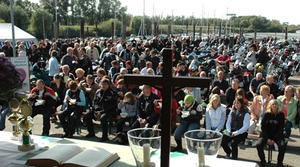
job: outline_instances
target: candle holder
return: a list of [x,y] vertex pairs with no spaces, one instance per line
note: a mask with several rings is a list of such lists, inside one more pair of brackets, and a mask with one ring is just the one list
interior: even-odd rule
[[131,150],[136,162],[137,167],[156,167],[160,166],[160,159],[161,139],[161,130],[159,129],[145,128],[137,128],[139,129],[135,129],[128,131],[128,137]]
[[12,139],[17,140],[18,140],[18,138],[20,134],[19,126],[18,125],[18,121],[21,116],[19,113],[19,101],[15,98],[14,98],[9,101],[9,107],[12,114],[8,117],[8,120],[11,122],[12,126],[12,132],[13,136]]
[[215,161],[219,151],[219,149],[221,145],[223,135],[220,132],[208,130],[191,130],[193,131],[189,131],[184,134],[186,143],[186,147],[188,152],[188,156],[195,166],[200,167],[204,167],[209,165],[207,164],[213,164],[214,160]]
[[32,143],[29,133],[33,126],[33,121],[31,116],[32,114],[32,109],[28,102],[26,98],[25,98],[20,102],[19,106],[21,113],[22,117],[20,118],[19,123],[18,122],[19,127],[23,133],[22,134],[22,145],[18,146],[18,149],[21,151],[29,151],[34,149],[35,147]]

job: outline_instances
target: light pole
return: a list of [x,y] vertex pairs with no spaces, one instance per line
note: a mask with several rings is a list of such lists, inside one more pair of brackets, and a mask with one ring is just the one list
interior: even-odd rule
[[12,0],[10,0],[10,9],[11,21],[12,35],[12,40],[13,46],[12,44],[13,52],[13,57],[16,57],[16,52],[15,43],[16,45],[15,41],[15,37],[14,24],[14,14],[13,5],[14,1]]

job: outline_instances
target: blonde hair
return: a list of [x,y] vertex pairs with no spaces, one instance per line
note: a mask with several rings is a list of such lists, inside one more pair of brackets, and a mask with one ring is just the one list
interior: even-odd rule
[[264,85],[260,87],[260,91],[266,91],[269,95],[270,93],[270,87],[266,85]]
[[85,71],[81,68],[79,68],[75,70],[76,75],[78,73],[84,75]]
[[267,108],[266,112],[270,113],[274,113],[274,111],[272,111],[272,105],[276,103],[278,107],[278,109],[276,113],[279,113],[279,104],[277,100],[273,99],[269,102],[269,103],[267,107]]
[[208,108],[213,108],[213,102],[216,100],[218,100],[218,106],[217,107],[221,106],[221,102],[220,97],[218,94],[213,94],[211,98],[210,99],[208,106]]

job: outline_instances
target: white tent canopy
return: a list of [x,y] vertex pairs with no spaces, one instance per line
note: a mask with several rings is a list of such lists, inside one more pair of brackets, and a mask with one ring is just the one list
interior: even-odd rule
[[[14,26],[15,32],[15,40],[18,41],[25,41],[27,42],[32,41],[36,43],[37,41],[37,39],[33,36],[27,32],[21,29],[16,26]],[[12,41],[12,34],[11,23],[0,23],[0,42],[3,42],[7,40]]]

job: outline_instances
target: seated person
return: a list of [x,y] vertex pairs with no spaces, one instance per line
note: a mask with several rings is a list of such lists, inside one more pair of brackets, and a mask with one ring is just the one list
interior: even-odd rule
[[94,116],[93,115],[92,109],[92,105],[95,94],[99,87],[99,85],[94,82],[94,80],[93,76],[89,74],[90,75],[87,75],[86,79],[81,81],[79,85],[79,88],[84,91],[86,100],[86,108],[87,110],[82,113],[84,115],[83,120],[84,123],[87,127],[88,133],[89,131],[88,135],[85,136],[88,137],[93,137],[95,136],[94,132],[94,128],[93,123],[92,121]]
[[103,68],[99,68],[96,73],[97,75],[97,77],[95,78],[95,82],[98,86],[99,85],[102,79],[106,76],[106,72]]
[[200,121],[202,118],[202,106],[196,102],[196,101],[192,95],[186,95],[183,102],[182,106],[177,109],[177,114],[181,115],[180,124],[176,129],[174,133],[174,136],[177,146],[173,151],[178,151],[182,152],[182,137],[184,134],[186,132],[191,130],[200,129]]
[[229,87],[228,83],[225,79],[224,77],[224,73],[223,71],[219,71],[217,74],[217,79],[213,81],[212,88],[216,87],[217,86],[222,90],[223,94],[224,94],[224,93],[227,89]]
[[69,84],[69,88],[66,92],[64,102],[64,104],[66,107],[63,112],[59,115],[59,118],[65,134],[64,137],[67,137],[72,138],[75,131],[76,126],[78,126],[78,121],[79,123],[82,114],[85,110],[86,101],[85,96],[83,91],[77,87],[77,85],[76,81],[70,81]]
[[81,68],[79,68],[75,70],[76,77],[75,80],[77,82],[78,86],[80,82],[85,80],[84,73],[85,75],[85,71]]
[[293,97],[295,90],[294,86],[288,85],[285,89],[284,95],[278,97],[277,100],[279,104],[280,112],[281,110],[284,114],[285,118],[285,127],[284,136],[285,138],[289,138],[291,134],[291,128],[294,127],[295,127],[295,120],[297,113],[297,102]]
[[117,101],[116,96],[116,95],[111,88],[111,81],[105,78],[101,80],[100,85],[100,89],[98,89],[95,95],[93,102],[94,110],[94,114],[97,120],[100,120],[102,127],[102,138],[99,140],[103,142],[108,140],[108,122],[113,118],[111,117],[116,116]]
[[267,144],[271,145],[276,144],[278,148],[279,153],[277,159],[277,167],[283,167],[283,161],[286,148],[286,145],[284,141],[284,137],[283,133],[284,129],[284,122],[285,120],[284,113],[279,111],[279,105],[277,101],[273,99],[269,103],[266,112],[263,114],[263,118],[261,123],[261,127],[262,133],[261,131],[260,137],[257,144],[257,149],[259,157],[261,162],[260,163],[261,167],[265,167],[266,165],[264,150],[264,146]]
[[29,102],[32,103],[32,118],[33,118],[38,114],[42,114],[43,116],[43,130],[42,135],[45,136],[49,136],[50,124],[50,116],[55,112],[54,107],[55,109],[56,100],[56,96],[54,91],[50,88],[46,86],[43,80],[38,80],[36,83],[36,87],[32,89],[30,93],[30,97],[28,99]]
[[263,77],[261,72],[260,72],[256,74],[256,77],[251,80],[249,88],[250,93],[254,96],[253,97],[257,96],[257,89],[260,83],[264,82]]
[[158,123],[160,114],[154,110],[154,101],[157,99],[159,99],[159,97],[153,93],[152,92],[152,87],[147,85],[144,85],[140,88],[142,88],[142,92],[137,102],[137,109],[138,117],[131,127],[132,129],[137,128],[143,127],[147,127],[151,128],[152,127]]
[[[248,109],[245,105],[244,103],[244,99],[242,97],[238,96],[235,100],[234,102],[234,106],[232,110],[229,114],[228,119],[226,124],[226,128],[224,131],[223,139],[222,140],[222,144],[221,144],[226,154],[226,158],[230,158],[231,153],[232,155],[232,159],[237,159],[238,157],[238,144],[244,141],[246,138],[248,134],[247,133],[248,127],[249,129],[250,115]],[[231,147],[230,149],[229,144],[232,140]]]
[[222,132],[225,123],[226,115],[226,110],[225,106],[222,105],[220,101],[220,96],[216,94],[214,94],[211,98],[205,113],[206,117],[205,118],[206,126],[206,130],[211,130],[220,132],[221,130]]
[[60,75],[63,81],[66,85],[67,87],[67,83],[69,79],[74,80],[75,80],[75,79],[74,75],[70,72],[70,69],[68,65],[63,65],[62,67],[62,71],[64,71],[60,73]]
[[124,97],[124,99],[123,101],[122,99],[118,105],[118,109],[121,110],[121,118],[118,120],[117,125],[117,133],[120,132],[122,132],[124,123],[127,121],[128,121],[130,126],[136,121],[137,117],[137,105],[135,97],[131,92],[127,92]]
[[248,103],[248,101],[246,97],[245,90],[242,88],[238,88],[240,89],[237,89],[235,97],[239,96],[243,98],[244,102],[245,107],[246,106],[250,105]]
[[225,93],[226,100],[227,104],[227,108],[231,108],[233,104],[233,102],[235,98],[236,91],[238,90],[239,86],[239,81],[238,79],[234,79],[232,82],[231,87],[228,88]]
[[217,57],[216,60],[219,64],[224,65],[227,70],[229,69],[229,64],[231,60],[230,56],[228,55],[226,50],[224,50],[222,55]]
[[250,109],[251,111],[251,115],[250,126],[248,132],[250,134],[254,134],[255,132],[256,126],[257,124],[261,124],[262,117],[267,108],[268,104],[270,101],[270,100],[274,99],[273,95],[270,94],[270,87],[266,85],[260,87],[260,95],[254,97],[253,103]]

